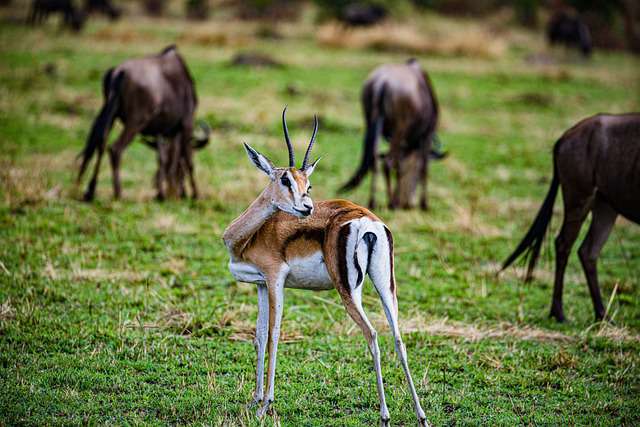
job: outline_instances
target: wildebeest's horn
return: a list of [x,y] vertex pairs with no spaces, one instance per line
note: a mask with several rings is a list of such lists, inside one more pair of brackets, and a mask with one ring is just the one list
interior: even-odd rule
[[285,105],[285,107],[282,114],[282,121],[285,139],[287,146],[289,154],[289,167],[295,167],[295,159],[294,150],[290,139],[288,130],[286,122],[286,112],[287,108]]
[[311,139],[304,157],[302,165],[301,170],[305,170],[307,166],[309,155],[315,141],[318,129],[318,119],[316,115],[314,115],[314,128]]

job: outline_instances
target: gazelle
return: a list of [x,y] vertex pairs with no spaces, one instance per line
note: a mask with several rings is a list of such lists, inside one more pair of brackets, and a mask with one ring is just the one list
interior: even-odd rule
[[[311,187],[309,179],[319,160],[309,164],[309,157],[318,129],[318,119],[314,117],[314,130],[300,169],[296,168],[293,148],[288,133],[285,108],[282,114],[282,122],[289,155],[289,167],[277,169],[269,159],[246,144],[245,148],[250,159],[256,167],[269,176],[271,182],[248,208],[228,226],[222,237],[230,255],[229,269],[237,281],[257,284],[258,290],[258,312],[255,341],[257,355],[256,386],[251,406],[261,404],[257,411],[257,416],[263,416],[273,402],[277,347],[280,331],[285,287],[315,290],[337,290],[348,313],[362,330],[374,362],[380,405],[381,426],[389,425],[389,412],[385,401],[377,335],[362,307],[362,285],[365,274],[369,275],[380,297],[386,316],[395,339],[395,347],[406,377],[420,425],[426,426],[427,422],[408,367],[406,352],[399,329],[393,251],[393,241],[391,233],[384,223],[368,210],[345,200],[330,200],[314,203],[309,194]],[[263,387],[265,350],[268,342],[269,355],[266,391]]]

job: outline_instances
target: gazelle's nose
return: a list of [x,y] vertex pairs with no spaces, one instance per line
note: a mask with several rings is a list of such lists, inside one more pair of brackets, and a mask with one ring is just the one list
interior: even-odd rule
[[305,204],[303,204],[303,205],[306,210],[301,212],[304,216],[310,216],[313,210],[313,205]]

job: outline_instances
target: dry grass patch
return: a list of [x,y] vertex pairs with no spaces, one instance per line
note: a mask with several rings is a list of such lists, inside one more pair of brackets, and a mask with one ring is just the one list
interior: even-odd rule
[[50,173],[55,171],[66,170],[72,170],[74,154],[70,151],[65,151],[55,155],[34,154],[30,156],[27,162],[19,163],[7,158],[0,158],[0,192],[6,204],[10,206],[25,204],[33,204],[48,200],[58,199],[62,193],[62,183],[51,184]]
[[[404,333],[420,333],[430,335],[458,338],[474,342],[487,339],[514,339],[527,341],[568,343],[578,341],[590,337],[605,338],[616,342],[631,341],[640,341],[640,336],[631,332],[626,327],[618,327],[605,322],[597,323],[574,335],[569,335],[561,332],[544,329],[529,325],[519,325],[506,322],[502,322],[492,325],[469,324],[450,320],[446,318],[430,319],[419,313],[414,313],[409,316],[400,317],[400,330]],[[361,333],[359,328],[348,318],[343,321],[336,323],[333,329],[336,334],[357,335]],[[375,329],[379,331],[388,331],[388,324],[385,316],[381,313],[373,312],[367,314]]]
[[51,278],[68,278],[74,280],[99,281],[117,281],[138,282],[144,280],[150,276],[145,272],[139,272],[127,270],[116,271],[97,268],[93,269],[84,269],[78,268],[71,271],[58,272],[54,270],[54,276]]
[[101,42],[112,42],[120,44],[132,44],[144,42],[145,43],[155,41],[156,37],[152,34],[148,32],[140,32],[135,26],[129,25],[124,25],[109,25],[102,28],[91,35],[94,40]]
[[194,225],[181,222],[179,220],[175,215],[167,213],[158,213],[151,220],[151,228],[167,233],[188,234],[194,234],[198,232],[198,228]]
[[611,324],[607,322],[600,322],[593,325],[582,332],[582,336],[588,336],[606,338],[615,342],[634,341],[640,342],[640,335],[632,333],[628,328]]
[[192,44],[202,46],[235,47],[244,47],[253,44],[255,40],[253,27],[248,25],[240,25],[236,22],[228,23],[218,21],[213,25],[209,24],[191,25],[182,32],[178,37],[178,44]]
[[338,23],[329,23],[320,27],[316,36],[319,43],[324,46],[357,49],[372,49],[384,51],[400,51],[417,54],[431,54],[449,56],[462,56],[488,58],[499,58],[505,53],[507,46],[505,41],[494,36],[488,31],[477,27],[469,26],[462,30],[454,33],[427,33],[407,24],[399,25],[390,23],[363,29],[348,29]]
[[15,318],[16,311],[15,310],[11,304],[11,303],[10,299],[8,299],[1,304],[0,305],[0,321],[6,321]]
[[[545,253],[545,247],[543,244],[542,252],[535,269],[533,273],[533,280],[542,281],[552,283],[555,278],[555,272],[552,258],[547,264],[547,257]],[[519,266],[514,264],[504,271],[500,273],[500,278],[521,281],[523,281],[526,273],[526,265]],[[481,265],[481,270],[488,275],[496,275],[500,270],[502,266],[501,262],[488,262]],[[574,282],[572,283],[580,282],[585,280],[582,272],[573,272],[565,271],[565,283]],[[514,242],[514,249],[516,242]]]
[[507,339],[512,338],[529,341],[550,342],[565,342],[572,341],[574,338],[559,332],[541,329],[526,325],[514,325],[509,323],[503,322],[491,327],[485,327],[457,322],[451,321],[446,318],[442,319],[428,320],[421,315],[417,315],[400,322],[402,331],[406,333],[417,332],[423,332],[432,335],[461,338],[471,341],[477,341],[487,339]]

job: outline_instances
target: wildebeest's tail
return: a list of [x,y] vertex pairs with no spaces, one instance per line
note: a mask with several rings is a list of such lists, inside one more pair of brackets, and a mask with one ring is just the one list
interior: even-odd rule
[[550,187],[542,205],[533,223],[525,236],[514,251],[503,264],[500,272],[508,267],[524,253],[528,261],[527,273],[525,279],[527,281],[531,279],[533,270],[535,266],[540,253],[542,243],[553,213],[553,208],[558,191],[559,182],[556,165],[556,155],[558,144],[557,142],[554,151],[554,169],[552,181]]
[[[122,82],[124,78],[123,73],[118,73],[112,81],[112,84],[107,84],[107,79],[105,79],[104,89],[105,93],[105,102],[101,110],[95,119],[85,146],[83,150],[77,157],[82,157],[82,161],[77,179],[79,183],[96,149],[106,143],[106,138],[115,118],[118,107]],[[111,74],[113,70],[110,70],[106,73]]]
[[376,149],[381,134],[384,121],[383,108],[383,103],[386,86],[382,86],[377,102],[373,107],[376,111],[372,113],[365,133],[362,161],[358,169],[348,182],[341,187],[339,191],[347,191],[357,187],[368,172],[374,166]]

